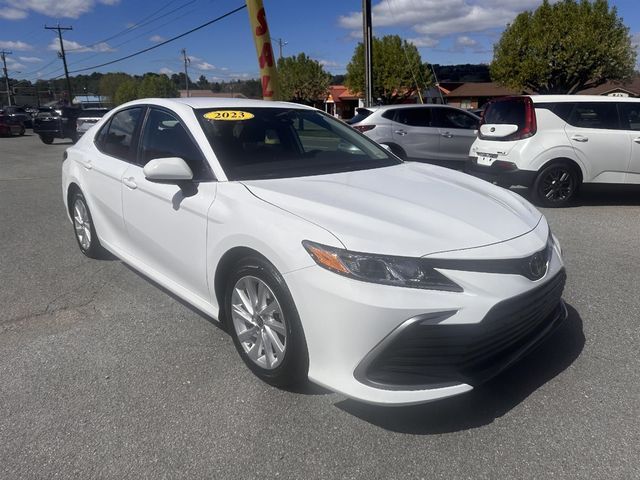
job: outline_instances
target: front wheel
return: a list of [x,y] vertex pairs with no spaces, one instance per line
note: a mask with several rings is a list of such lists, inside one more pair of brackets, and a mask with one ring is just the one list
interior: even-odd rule
[[569,204],[576,194],[580,184],[580,179],[579,174],[575,167],[565,164],[553,164],[544,168],[538,175],[533,185],[533,198],[538,205],[545,207],[563,207]]
[[53,142],[53,137],[49,136],[45,136],[41,135],[40,138],[43,143],[48,144],[52,144]]
[[225,310],[228,316],[228,327],[236,348],[246,365],[262,380],[272,385],[281,387],[295,384],[306,380],[308,372],[308,353],[304,334],[292,296],[283,278],[276,268],[265,259],[256,255],[247,257],[240,261],[229,278],[225,294]]

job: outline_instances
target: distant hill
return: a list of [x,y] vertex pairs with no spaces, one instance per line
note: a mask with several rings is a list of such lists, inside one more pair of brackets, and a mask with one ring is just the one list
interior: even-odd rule
[[439,82],[490,82],[491,80],[489,70],[489,66],[485,64],[471,64],[445,65],[433,64],[432,66],[435,71],[437,78]]

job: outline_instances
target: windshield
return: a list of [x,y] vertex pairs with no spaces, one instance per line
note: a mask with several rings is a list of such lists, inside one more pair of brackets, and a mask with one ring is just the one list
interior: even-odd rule
[[381,147],[341,122],[318,111],[292,108],[239,108],[235,109],[199,109],[195,112],[211,145],[229,180],[279,178],[316,175],[383,167],[402,163]]

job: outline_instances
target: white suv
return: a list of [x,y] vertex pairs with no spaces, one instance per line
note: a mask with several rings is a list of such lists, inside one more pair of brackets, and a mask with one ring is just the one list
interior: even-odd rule
[[640,184],[640,99],[613,97],[561,95],[507,97],[490,102],[485,111],[478,136],[471,148],[467,172],[498,183],[503,186],[520,185],[531,187],[534,199],[542,206],[554,207],[566,205],[573,197],[582,183]]

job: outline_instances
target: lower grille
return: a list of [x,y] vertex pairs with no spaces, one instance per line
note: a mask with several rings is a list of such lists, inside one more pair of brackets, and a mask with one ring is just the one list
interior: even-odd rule
[[[532,346],[543,332],[549,330],[563,319],[564,308],[561,303],[561,297],[566,279],[566,272],[562,271],[553,278],[538,288],[499,303],[492,308],[480,323],[471,325],[442,325],[422,324],[419,320],[401,331],[391,339],[364,369],[362,381],[383,388],[397,389],[441,386],[458,383],[479,384],[498,373]],[[361,366],[355,373],[363,370]]]

